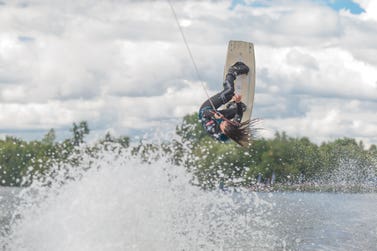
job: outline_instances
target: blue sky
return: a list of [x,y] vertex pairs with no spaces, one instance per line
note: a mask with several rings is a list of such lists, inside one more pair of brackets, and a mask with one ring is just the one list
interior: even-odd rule
[[[195,112],[206,97],[201,87],[168,4],[164,1],[77,1],[73,0],[57,1],[41,0],[37,2],[19,2],[4,1],[0,6],[0,136],[13,135],[29,139],[40,139],[51,128],[55,128],[60,139],[68,136],[72,123],[87,120],[92,131],[92,135],[99,136],[109,131],[117,135],[139,136],[156,131],[172,133],[184,115]],[[254,42],[256,59],[256,90],[253,116],[262,119],[266,138],[276,131],[285,131],[292,136],[306,136],[318,143],[341,137],[353,137],[368,144],[377,142],[377,100],[377,1],[367,0],[341,1],[297,1],[289,0],[267,1],[172,1],[205,85],[211,95],[221,89],[226,50],[229,39]]]
[[[347,0],[312,0],[313,3],[316,3],[328,6],[330,8],[337,11],[342,10],[348,10],[353,14],[359,14],[365,12],[365,11],[359,4],[354,2],[355,1]],[[233,8],[237,5],[249,5],[255,7],[266,7],[270,6],[274,4],[274,1],[270,0],[258,1],[258,0],[248,3],[243,0],[232,0],[231,7],[232,8]],[[299,2],[300,0],[296,1]]]
[[362,8],[361,8],[359,4],[354,2],[355,1],[347,0],[322,0],[318,0],[317,2],[324,4],[328,6],[333,9],[338,11],[343,9],[348,10],[353,14],[359,14],[364,12],[366,11]]

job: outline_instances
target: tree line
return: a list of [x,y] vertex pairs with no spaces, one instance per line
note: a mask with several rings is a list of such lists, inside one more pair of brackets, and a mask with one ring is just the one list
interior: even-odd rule
[[[63,164],[70,164],[73,166],[77,165],[80,160],[79,156],[71,157],[76,153],[80,151],[80,147],[85,141],[85,136],[89,134],[90,130],[87,122],[83,121],[78,123],[73,123],[72,128],[69,130],[73,133],[71,137],[61,142],[56,142],[56,134],[54,129],[50,129],[41,140],[26,141],[16,137],[6,135],[5,139],[0,140],[0,186],[26,186],[30,184],[35,176],[40,177],[44,175],[50,175],[52,166],[58,167]],[[128,147],[130,142],[129,137],[123,137],[116,138],[108,133],[93,146],[87,147],[87,151],[94,153],[99,145],[103,145],[110,142],[118,143],[122,147]]]
[[[233,186],[251,187],[257,184],[280,185],[289,185],[313,183],[340,183],[348,185],[369,184],[376,187],[377,179],[377,146],[372,144],[367,150],[362,142],[349,138],[341,138],[318,145],[312,142],[307,137],[293,138],[282,132],[277,132],[273,138],[257,138],[248,148],[243,148],[234,143],[218,143],[211,139],[204,131],[198,121],[197,113],[184,116],[182,121],[176,128],[176,138],[157,143],[136,142],[130,147],[130,138],[126,136],[115,137],[108,133],[101,139],[93,145],[85,146],[85,152],[94,155],[101,149],[115,151],[120,148],[131,149],[130,153],[139,156],[141,161],[147,162],[152,164],[154,160],[163,156],[174,165],[184,166],[193,178],[192,183],[206,189],[211,189],[221,186]],[[61,142],[56,142],[56,137],[54,129],[49,130],[41,140],[27,141],[14,137],[9,136],[0,141],[0,186],[27,186],[33,181],[33,177],[51,173],[51,168],[63,163],[69,163],[71,168],[77,166],[81,160],[79,155],[72,159],[72,155],[80,149],[90,131],[87,122],[83,121],[79,123],[73,123],[71,137]],[[110,147],[114,143],[119,147]]]
[[367,150],[362,141],[358,142],[354,139],[346,137],[323,143],[318,145],[312,142],[306,137],[290,137],[284,132],[276,132],[273,138],[269,139],[261,138],[257,139],[247,148],[243,148],[234,143],[218,143],[213,140],[205,133],[197,119],[197,113],[184,116],[181,125],[177,126],[177,134],[181,136],[183,142],[187,142],[192,153],[192,163],[187,166],[194,167],[193,172],[199,185],[206,188],[213,188],[223,183],[230,186],[252,186],[258,183],[274,184],[307,184],[311,183],[320,184],[340,184],[353,186],[363,184],[377,187],[377,146],[372,144]]

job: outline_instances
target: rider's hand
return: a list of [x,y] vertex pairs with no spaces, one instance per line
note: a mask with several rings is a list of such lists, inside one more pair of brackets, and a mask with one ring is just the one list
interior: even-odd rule
[[241,102],[241,100],[242,96],[240,94],[236,94],[232,97],[232,101],[236,102],[237,103]]
[[215,113],[214,115],[215,119],[219,119],[223,117],[218,113]]

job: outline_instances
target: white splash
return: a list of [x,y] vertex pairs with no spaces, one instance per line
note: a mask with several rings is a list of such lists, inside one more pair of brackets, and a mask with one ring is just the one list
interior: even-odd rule
[[[67,180],[67,171],[61,168],[51,184],[50,179],[42,182],[34,182],[32,186],[20,192],[21,203],[14,218],[9,235],[4,242],[0,241],[0,246],[7,250],[50,250],[78,250],[82,251],[125,250],[273,250],[278,241],[272,232],[273,225],[268,219],[272,205],[259,198],[257,194],[240,190],[236,192],[206,191],[190,184],[191,176],[186,172],[184,167],[172,165],[165,157],[148,164],[127,150],[118,152],[102,150],[97,157],[82,154],[82,164],[68,167],[70,180]],[[95,166],[84,172],[89,163]]]

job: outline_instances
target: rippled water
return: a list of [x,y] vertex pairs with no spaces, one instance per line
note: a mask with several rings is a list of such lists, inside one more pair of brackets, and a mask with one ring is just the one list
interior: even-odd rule
[[275,233],[283,240],[287,249],[298,250],[377,250],[377,214],[375,210],[377,207],[377,194],[353,194],[331,193],[274,193],[272,200],[277,205],[273,210],[273,220],[280,223],[275,229]]

